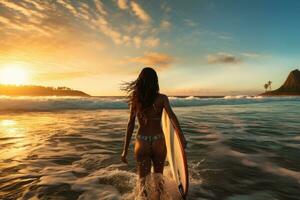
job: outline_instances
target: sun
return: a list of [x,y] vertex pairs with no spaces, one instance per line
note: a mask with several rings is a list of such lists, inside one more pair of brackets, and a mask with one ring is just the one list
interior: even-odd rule
[[26,83],[28,77],[27,73],[24,68],[21,64],[8,64],[10,65],[6,65],[4,68],[0,69],[0,82],[1,84],[20,85]]

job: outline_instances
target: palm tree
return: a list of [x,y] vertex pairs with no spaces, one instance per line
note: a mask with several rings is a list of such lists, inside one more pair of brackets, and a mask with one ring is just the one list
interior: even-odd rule
[[269,90],[273,89],[271,87],[272,81],[269,80],[267,84],[268,84]]
[[265,91],[266,93],[269,86],[268,83],[266,83],[267,84],[264,84]]

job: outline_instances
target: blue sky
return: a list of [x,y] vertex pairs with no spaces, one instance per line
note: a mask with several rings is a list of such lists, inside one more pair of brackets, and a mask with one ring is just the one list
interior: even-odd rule
[[47,1],[35,0],[5,0],[0,2],[0,42],[2,47],[0,51],[0,70],[12,66],[23,68],[28,72],[28,78],[26,84],[36,84],[58,86],[62,85],[83,90],[93,95],[120,95],[119,86],[121,82],[134,79],[144,66],[152,66],[158,71],[162,92],[172,95],[219,95],[256,94],[263,91],[263,84],[269,80],[273,81],[273,88],[279,87],[289,72],[299,66],[300,40],[300,1],[283,1],[259,0],[255,1],[237,0],[216,1],[202,0],[177,1],[131,0],[89,0],[83,1],[67,0]]

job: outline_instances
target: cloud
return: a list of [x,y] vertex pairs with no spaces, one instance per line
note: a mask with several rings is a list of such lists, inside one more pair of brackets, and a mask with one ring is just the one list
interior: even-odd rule
[[60,4],[72,14],[75,16],[78,16],[78,14],[76,10],[71,3],[70,3],[65,0],[57,0],[57,4],[58,3]]
[[226,40],[232,40],[232,37],[228,35],[221,34],[217,36],[219,39]]
[[160,24],[160,27],[164,30],[168,30],[166,31],[170,30],[171,26],[171,23],[167,20],[162,20]]
[[133,37],[133,42],[136,47],[136,48],[140,48],[142,43],[142,38],[138,36],[134,36],[136,37]]
[[103,34],[111,38],[115,44],[122,44],[123,42],[123,38],[120,32],[117,31],[111,27],[107,21],[103,18],[99,18],[98,20],[94,22],[95,26],[100,29]]
[[34,1],[36,0],[22,0],[25,2],[34,6],[37,10],[44,11],[45,10],[45,6],[44,8],[43,6],[36,2]]
[[122,10],[124,10],[128,8],[128,0],[119,0],[117,1],[118,7]]
[[189,26],[190,27],[194,27],[198,25],[193,21],[189,19],[184,19],[183,21],[185,25]]
[[103,3],[99,0],[93,0],[94,6],[94,10],[96,10],[96,16],[93,16],[90,12],[90,5],[82,2],[78,2],[77,7],[77,8],[80,12],[79,13],[69,0],[58,0],[58,3],[64,7],[66,9],[75,17],[77,17],[83,19],[82,23],[92,29],[98,31],[100,30],[100,32],[108,37],[116,44],[123,44],[128,43],[128,36],[124,36],[117,30],[112,26],[106,18],[107,14],[107,12],[104,7]]
[[160,39],[158,38],[150,37],[146,39],[145,40],[145,46],[150,47],[157,47],[160,43]]
[[170,12],[171,12],[172,9],[171,8],[167,2],[163,2],[161,5],[161,7],[162,11],[166,14]]
[[94,0],[95,7],[98,12],[103,15],[107,15],[107,13],[105,9],[104,10],[104,6],[103,3],[99,0]]
[[207,62],[210,64],[233,64],[240,63],[241,61],[241,59],[234,55],[228,53],[224,53],[220,52],[221,53],[207,55],[206,58],[207,58]]
[[149,53],[145,53],[143,56],[131,58],[128,59],[129,63],[130,62],[142,64],[148,66],[149,66],[168,67],[170,64],[174,62],[174,58],[171,56],[167,54],[154,52],[147,52]]
[[[85,3],[79,1],[77,5],[77,10],[75,7],[70,1],[66,0],[57,0],[57,3],[61,5],[64,8],[69,11],[72,15],[72,16],[83,19],[88,21],[89,20],[92,18],[89,9],[89,5]],[[98,4],[94,5],[97,6]],[[98,9],[98,7],[95,8]]]
[[[40,10],[40,7],[34,6],[36,5],[29,2],[32,2],[27,0],[25,1],[19,1],[15,2],[4,0],[0,2],[0,7],[3,12],[0,13],[2,21],[3,24],[10,29],[13,29],[21,31],[29,31],[36,30],[39,32],[44,34],[46,32],[43,32],[42,27],[38,27],[42,21],[44,19],[48,16]],[[3,18],[6,18],[10,21],[8,21]],[[14,34],[13,32],[10,33]]]
[[249,52],[243,52],[245,53],[241,53],[241,55],[247,57],[252,58],[256,58],[264,56],[262,55],[257,53]]
[[4,34],[9,33],[7,34],[15,37],[19,32],[19,31],[23,32],[27,32],[34,31],[43,35],[49,35],[50,30],[40,24],[44,19],[48,17],[47,14],[41,11],[41,6],[37,6],[37,2],[33,3],[29,0],[16,2],[9,1],[3,0],[5,1],[0,1],[0,8],[3,9],[3,13],[0,13],[0,23],[4,25],[2,30],[1,30]]
[[[0,0],[0,9],[4,11],[0,13],[0,20],[1,32],[3,37],[21,37],[25,34],[30,34],[33,38],[43,36],[52,39],[58,38],[63,39],[65,35],[76,33],[84,35],[87,38],[92,38],[102,40],[102,35],[106,36],[112,40],[114,44],[120,45],[133,46],[137,48],[146,47],[152,48],[160,45],[160,40],[157,36],[158,32],[163,29],[160,27],[154,27],[152,23],[147,23],[152,20],[148,13],[142,8],[140,4],[135,1],[123,0],[116,1],[121,9],[126,9],[135,14],[131,18],[136,17],[145,23],[135,23],[131,30],[124,29],[123,26],[129,27],[127,23],[123,24],[116,23],[119,14],[107,12],[104,2],[100,0],[93,0],[89,3],[82,1],[63,0],[49,1],[40,1],[28,0],[18,1]],[[168,21],[162,21],[162,27],[166,29],[170,26]]]
[[0,4],[4,5],[6,7],[18,12],[27,17],[31,17],[33,16],[37,17],[41,17],[45,16],[41,13],[31,9],[27,9],[27,8],[15,3],[8,1],[4,0],[0,2]]
[[147,23],[151,21],[151,18],[143,8],[137,3],[133,1],[131,1],[131,6],[132,10],[137,17],[144,22]]
[[0,17],[0,23],[7,25],[11,24],[10,23],[10,20],[8,18],[1,16]]

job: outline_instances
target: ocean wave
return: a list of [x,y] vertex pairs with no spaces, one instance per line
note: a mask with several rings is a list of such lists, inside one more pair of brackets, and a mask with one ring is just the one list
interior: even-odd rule
[[[77,109],[84,110],[107,109],[127,109],[128,105],[125,97],[18,97],[0,96],[0,111],[27,111],[31,112],[40,111],[48,111],[71,110]],[[237,105],[242,104],[257,103],[277,101],[289,101],[300,100],[300,97],[268,97],[256,96],[238,95],[236,96],[228,96],[215,98],[211,97],[199,97],[195,96],[181,97],[177,97],[173,96],[169,97],[171,105],[174,107],[207,106],[210,105]]]
[[0,106],[1,104],[0,110],[5,111],[52,111],[61,110],[80,109],[84,110],[103,109],[124,109],[128,107],[125,98],[110,98],[88,97],[12,97],[2,96],[0,99]]
[[263,98],[263,96],[258,96],[244,95],[237,95],[233,96],[225,96],[224,99],[256,99]]

